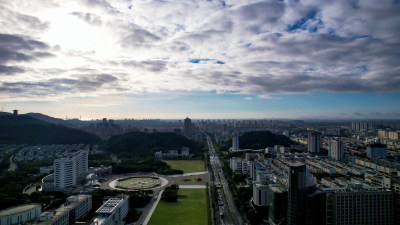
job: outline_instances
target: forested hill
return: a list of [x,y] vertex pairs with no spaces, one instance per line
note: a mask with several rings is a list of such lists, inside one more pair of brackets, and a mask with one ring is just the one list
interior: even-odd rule
[[71,144],[82,143],[86,144],[93,143],[100,143],[100,138],[95,135],[91,134],[75,129],[68,128],[63,126],[47,123],[44,121],[25,115],[20,115],[16,116],[9,115],[0,116],[0,143],[3,144]]
[[[290,138],[280,134],[275,134],[269,131],[251,131],[253,132],[249,132],[242,134],[239,138],[239,147],[242,149],[262,149],[268,147],[272,147],[275,145],[281,145],[286,146],[291,144]],[[221,144],[220,149],[224,151],[228,150],[232,145],[232,139],[229,139],[229,140]]]
[[117,154],[124,153],[143,156],[148,155],[160,150],[165,151],[173,149],[176,150],[181,150],[182,147],[189,147],[190,153],[194,153],[197,155],[201,153],[203,148],[203,144],[198,142],[193,141],[183,136],[172,133],[159,132],[153,133],[134,132],[130,132],[125,134],[111,137],[108,141],[105,148],[106,151]]

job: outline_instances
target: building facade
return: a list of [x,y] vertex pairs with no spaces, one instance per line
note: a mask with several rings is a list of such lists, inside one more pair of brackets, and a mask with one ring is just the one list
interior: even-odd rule
[[96,216],[92,225],[114,225],[121,221],[127,216],[129,209],[129,196],[127,195],[120,195],[120,196],[109,198],[96,212],[97,216]]
[[54,168],[54,190],[63,190],[66,188],[75,186],[77,182],[79,177],[85,177],[88,172],[88,150],[82,150],[67,157],[62,158],[54,160],[53,166]]
[[387,156],[387,149],[386,145],[378,144],[373,144],[368,146],[367,145],[366,153],[368,158],[386,158]]
[[322,138],[320,133],[316,132],[311,132],[309,133],[308,134],[307,144],[308,148],[308,152],[312,153],[316,153],[320,152],[320,150],[322,142]]
[[0,211],[0,225],[7,225],[22,224],[28,221],[36,219],[41,213],[42,208],[41,204],[31,203],[33,204],[26,204],[8,208]]
[[254,183],[253,190],[253,195],[252,199],[254,204],[257,206],[269,206],[270,197],[269,193],[269,185],[255,184]]
[[239,137],[238,133],[233,133],[232,136],[232,151],[236,151],[240,149],[239,146]]
[[334,160],[339,161],[343,161],[344,149],[344,143],[340,140],[330,139],[328,145],[329,143],[329,157]]
[[67,198],[66,203],[62,205],[57,209],[55,211],[51,211],[42,213],[39,217],[38,221],[32,225],[68,225],[81,219],[85,218],[92,208],[92,195],[77,195],[75,196],[71,196]]
[[326,196],[326,225],[333,225],[357,224],[370,225],[376,224],[383,225],[389,225],[393,224],[393,194],[391,191],[383,189],[374,189],[366,190],[362,189],[352,190],[344,190],[336,189],[338,190],[327,191]]

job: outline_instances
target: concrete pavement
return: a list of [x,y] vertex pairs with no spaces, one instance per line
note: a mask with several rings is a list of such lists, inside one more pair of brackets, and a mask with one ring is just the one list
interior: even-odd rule
[[[153,203],[153,205],[147,215],[143,223],[143,225],[147,225],[149,221],[157,206],[161,198],[162,194],[164,190],[161,190],[157,196],[157,198],[156,202]],[[138,221],[139,223],[139,220]]]

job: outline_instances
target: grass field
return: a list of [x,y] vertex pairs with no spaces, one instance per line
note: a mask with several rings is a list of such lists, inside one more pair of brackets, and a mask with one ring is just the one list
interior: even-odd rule
[[178,193],[180,197],[179,196],[178,202],[171,203],[162,201],[159,202],[156,209],[151,218],[148,225],[207,225],[208,221],[207,206],[206,189],[180,189]]
[[204,161],[198,160],[162,160],[165,162],[173,169],[176,169],[181,170],[185,173],[187,173],[200,172],[205,171],[205,165]]
[[202,180],[198,181],[194,178],[196,177],[191,177],[187,178],[179,179],[175,182],[182,183],[198,183],[204,181]]

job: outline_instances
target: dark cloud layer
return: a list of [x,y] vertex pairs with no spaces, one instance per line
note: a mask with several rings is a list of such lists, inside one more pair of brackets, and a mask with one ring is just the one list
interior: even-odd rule
[[11,75],[21,73],[23,73],[25,70],[21,68],[13,66],[8,66],[0,65],[0,74]]
[[117,89],[124,90],[118,83],[118,78],[112,75],[106,74],[90,74],[88,75],[79,75],[76,79],[70,78],[56,78],[38,81],[36,82],[5,82],[0,85],[0,92],[5,93],[22,94],[20,95],[26,96],[47,95],[52,96],[60,94],[82,93],[89,92],[100,91],[100,89]]
[[29,61],[44,57],[48,57],[54,55],[49,52],[42,52],[49,49],[49,47],[46,43],[38,41],[25,37],[17,35],[5,34],[0,34],[0,61],[4,62],[13,61],[19,62],[20,61]]

